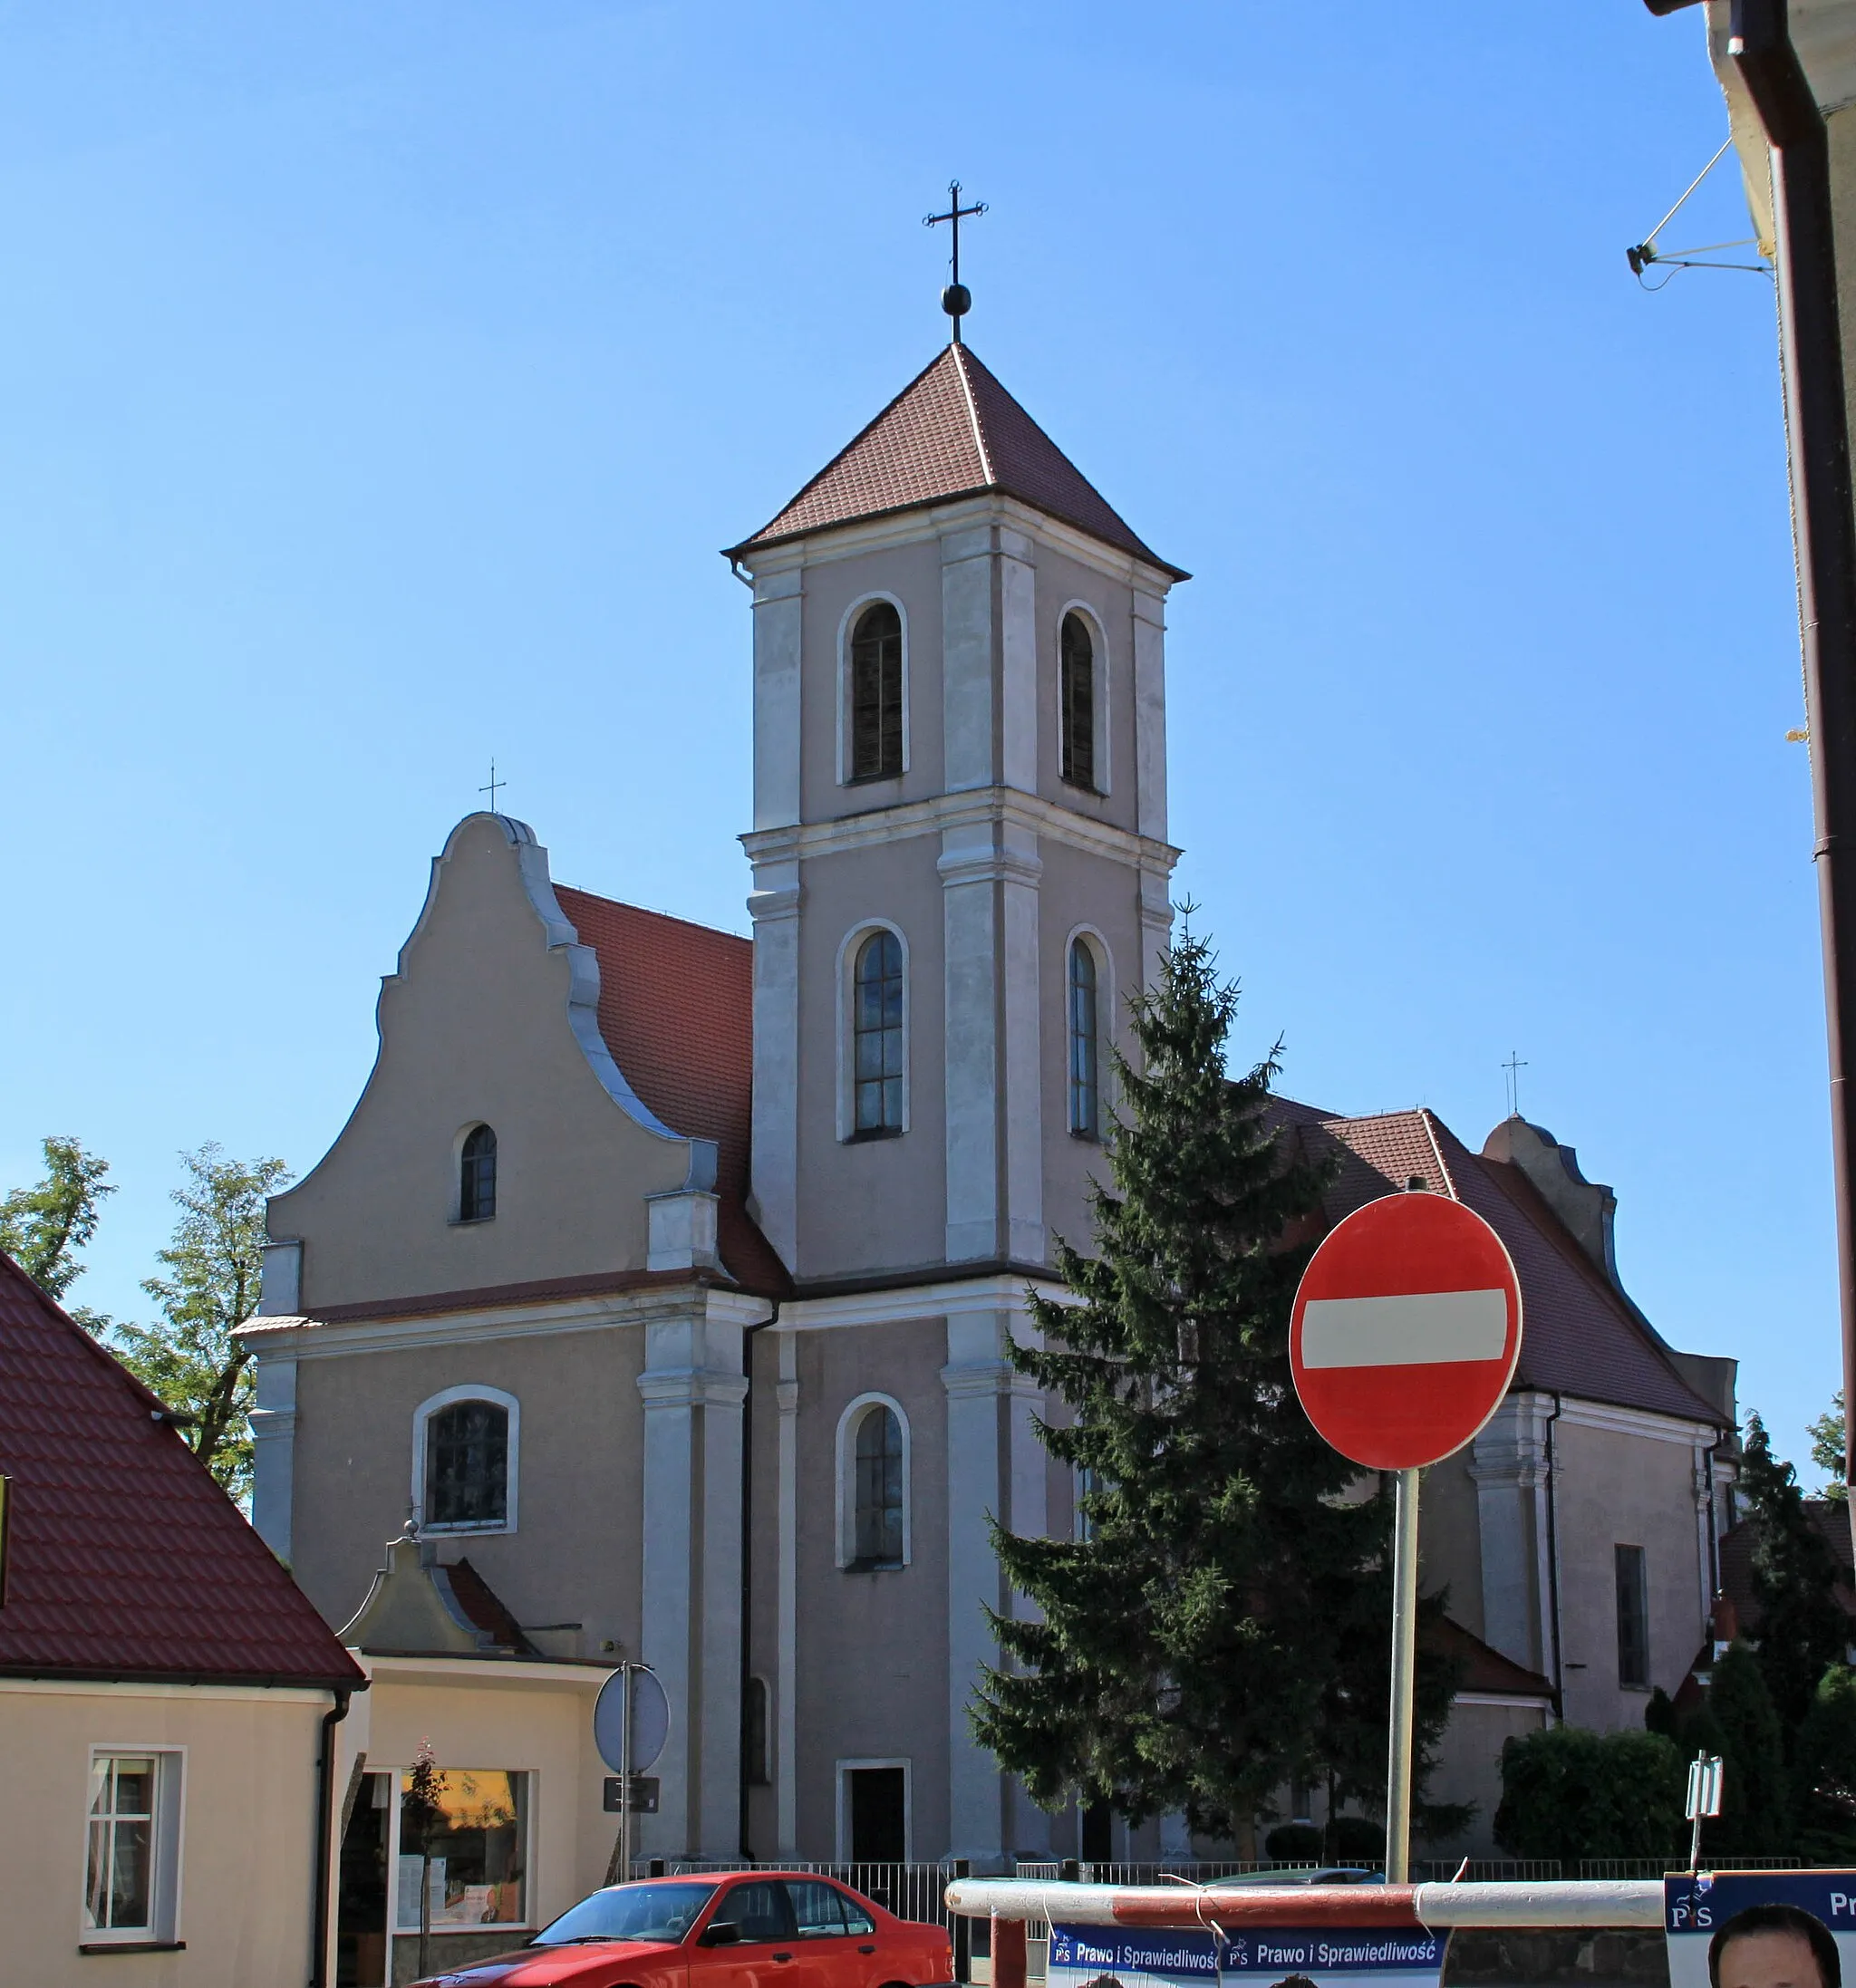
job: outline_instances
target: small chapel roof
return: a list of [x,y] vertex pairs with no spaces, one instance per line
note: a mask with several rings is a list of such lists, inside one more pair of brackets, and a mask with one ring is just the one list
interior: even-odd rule
[[0,1253],[0,1473],[11,1480],[5,1592],[0,1609],[0,1675],[366,1688],[366,1680],[299,1588],[167,1419],[161,1404],[5,1255]]
[[1134,532],[965,343],[952,343],[944,349],[765,526],[727,554],[730,558],[832,527],[993,491],[1015,497],[1182,581],[1190,575],[1159,558]]
[[1357,1118],[1337,1116],[1278,1097],[1278,1119],[1298,1127],[1310,1155],[1335,1154],[1341,1169],[1327,1194],[1322,1213],[1331,1224],[1372,1200],[1420,1182],[1425,1190],[1457,1199],[1488,1221],[1509,1250],[1522,1291],[1523,1335],[1514,1385],[1727,1427],[1733,1419],[1695,1390],[1667,1347],[1622,1290],[1581,1247],[1532,1181],[1514,1164],[1471,1151],[1426,1107]]

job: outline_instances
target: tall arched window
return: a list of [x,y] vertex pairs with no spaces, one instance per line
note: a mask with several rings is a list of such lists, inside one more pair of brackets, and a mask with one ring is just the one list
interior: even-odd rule
[[1093,1141],[1100,1138],[1098,995],[1098,974],[1094,954],[1088,942],[1079,937],[1071,942],[1068,968],[1068,1061],[1069,1130],[1074,1136]]
[[479,1124],[468,1134],[462,1145],[459,1164],[459,1221],[469,1221],[490,1219],[496,1212],[497,1183],[497,1138],[492,1127]]
[[856,780],[897,776],[903,771],[903,631],[899,611],[890,602],[875,602],[859,615],[851,638],[849,683],[850,725],[849,778]]
[[904,1471],[902,1430],[894,1410],[874,1404],[857,1423],[855,1449],[854,1566],[862,1568],[895,1568],[903,1564]]
[[1059,676],[1061,777],[1066,782],[1092,791],[1096,789],[1096,699],[1094,643],[1083,617],[1073,612],[1064,614],[1060,632]]
[[901,943],[894,932],[883,929],[869,934],[857,950],[853,978],[853,1096],[852,1137],[864,1139],[898,1135],[903,1128],[904,1030],[904,972]]
[[508,1523],[508,1411],[504,1405],[488,1400],[466,1398],[432,1411],[425,1425],[425,1475],[422,1523],[427,1527],[487,1528]]

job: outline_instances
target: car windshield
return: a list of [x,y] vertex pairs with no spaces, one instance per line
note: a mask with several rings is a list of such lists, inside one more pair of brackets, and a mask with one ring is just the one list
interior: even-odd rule
[[596,1892],[575,1906],[536,1936],[536,1945],[601,1940],[674,1943],[682,1940],[717,1889],[712,1884],[646,1882],[622,1885]]

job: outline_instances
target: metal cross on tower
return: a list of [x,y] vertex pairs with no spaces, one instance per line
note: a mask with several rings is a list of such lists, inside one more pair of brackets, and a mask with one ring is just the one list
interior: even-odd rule
[[1518,1058],[1518,1052],[1511,1051],[1511,1057],[1502,1066],[1506,1075],[1510,1116],[1518,1116],[1518,1073],[1521,1068],[1529,1066],[1527,1060]]
[[950,207],[947,212],[923,217],[923,225],[931,227],[942,222],[950,223],[952,228],[951,282],[942,291],[941,305],[952,321],[952,340],[956,344],[961,343],[961,318],[972,308],[971,292],[961,283],[959,259],[960,221],[963,218],[980,217],[987,211],[986,203],[977,202],[966,207],[962,207],[960,181],[950,182]]
[[479,787],[478,792],[489,794],[490,812],[496,812],[498,787],[508,783],[499,781],[497,775],[494,758],[492,758],[489,764],[490,780],[486,786]]

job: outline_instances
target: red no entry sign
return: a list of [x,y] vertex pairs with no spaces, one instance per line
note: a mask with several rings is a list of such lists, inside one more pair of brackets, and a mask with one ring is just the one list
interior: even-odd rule
[[1487,1422],[1507,1389],[1521,1348],[1521,1296],[1513,1265],[1494,1228],[1461,1202],[1418,1191],[1374,1201],[1340,1221],[1319,1247],[1303,1274],[1293,1308],[1290,1347],[1295,1386],[1316,1430],[1345,1457],[1369,1469],[1401,1470],[1430,1464],[1463,1447]]

